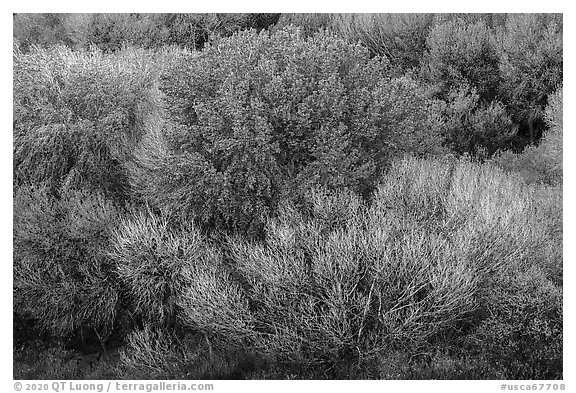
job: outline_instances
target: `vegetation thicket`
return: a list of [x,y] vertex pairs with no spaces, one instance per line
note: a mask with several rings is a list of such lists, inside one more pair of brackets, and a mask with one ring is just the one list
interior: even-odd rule
[[14,14],[14,34],[25,51],[32,45],[46,46],[60,44],[87,49],[92,45],[106,52],[119,50],[126,44],[147,48],[156,48],[166,45],[176,45],[190,49],[200,49],[214,36],[222,35],[227,36],[237,31],[250,28],[264,29],[277,22],[281,14],[235,14],[231,13],[209,14],[141,14],[135,13],[109,14],[96,13],[92,14]]
[[502,78],[500,93],[508,107],[513,118],[522,128],[524,132],[532,143],[539,138],[544,130],[544,115],[548,97],[562,84],[563,44],[562,31],[563,27],[561,15],[551,14],[520,14],[510,16],[507,20],[505,30],[497,35],[497,46],[500,56],[500,71]]
[[377,57],[371,59],[364,47],[350,45],[329,33],[320,33],[308,39],[303,39],[298,30],[288,28],[274,33],[244,32],[216,42],[197,55],[193,54],[180,58],[162,75],[160,88],[167,104],[166,142],[153,144],[165,148],[143,149],[133,175],[140,193],[152,206],[166,207],[176,215],[214,228],[249,231],[259,231],[267,216],[274,213],[279,200],[315,185],[331,188],[349,188],[368,196],[375,182],[392,158],[406,152],[424,155],[441,151],[440,140],[428,127],[431,106],[415,81],[407,77],[395,78],[389,75],[387,62]]
[[154,64],[155,56],[142,50],[125,50],[116,55],[106,55],[96,50],[86,52],[73,50],[61,46],[47,49],[35,48],[25,54],[17,49],[14,53],[14,183],[16,187],[25,184],[44,184],[55,194],[64,188],[85,188],[89,190],[102,192],[107,196],[122,202],[129,199],[126,172],[122,167],[123,162],[127,161],[133,148],[144,132],[145,126],[143,113],[154,111],[158,104],[149,92],[158,72]]
[[538,146],[529,146],[522,153],[518,154],[508,151],[501,152],[498,156],[494,157],[494,161],[503,168],[510,171],[521,173],[527,182],[544,183],[562,187],[563,171],[563,89],[561,86],[556,92],[549,96],[549,100],[545,112],[545,120],[549,127]]
[[13,78],[14,320],[15,378],[209,379],[214,378],[561,379],[563,375],[562,160],[562,15],[452,14],[18,14],[14,16]]

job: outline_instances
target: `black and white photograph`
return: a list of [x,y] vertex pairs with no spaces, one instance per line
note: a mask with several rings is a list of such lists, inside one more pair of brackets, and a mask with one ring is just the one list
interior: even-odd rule
[[335,13],[319,13],[12,13],[12,359],[12,379],[7,388],[38,390],[32,381],[71,381],[59,390],[99,391],[97,381],[163,381],[157,389],[213,390],[220,380],[503,381],[490,390],[572,390],[564,384],[563,199],[563,13],[390,13]]

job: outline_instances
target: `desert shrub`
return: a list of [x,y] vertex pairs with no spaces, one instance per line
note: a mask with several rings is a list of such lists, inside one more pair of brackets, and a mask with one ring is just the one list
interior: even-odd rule
[[181,14],[96,13],[92,14],[14,14],[14,37],[20,44],[24,52],[32,45],[46,46],[60,44],[86,49],[94,46],[106,52],[117,51],[127,44],[144,48],[159,48],[166,45],[176,45],[190,49],[201,49],[212,36],[219,35],[227,36],[242,29],[264,29],[277,22],[281,14],[250,13],[244,14]]
[[122,163],[129,158],[131,150],[143,131],[144,126],[142,113],[154,110],[156,103],[148,92],[153,84],[155,72],[152,55],[142,51],[127,50],[115,55],[103,55],[100,51],[74,52],[62,46],[49,49],[36,48],[27,54],[14,51],[14,141],[13,145],[14,181],[16,186],[23,184],[45,184],[55,193],[63,187],[73,188],[78,187],[103,192],[108,196],[120,200],[127,198],[128,189]]
[[34,45],[43,46],[47,46],[59,44],[69,45],[71,43],[64,25],[63,21],[66,17],[66,14],[60,14],[48,13],[44,14],[24,13],[13,14],[13,39],[18,42],[20,47],[23,51],[27,51],[29,47]]
[[[247,296],[254,302],[253,316],[260,331],[254,342],[258,350],[267,350],[281,362],[314,365],[339,365],[359,361],[375,361],[399,350],[411,357],[434,352],[437,345],[460,347],[455,339],[471,332],[480,332],[492,311],[501,306],[490,290],[504,277],[514,277],[513,273],[539,269],[546,278],[556,283],[561,275],[561,205],[556,191],[526,185],[522,181],[491,166],[469,162],[408,159],[395,164],[384,177],[369,207],[353,193],[317,191],[309,195],[308,210],[300,211],[289,204],[283,205],[278,217],[268,222],[264,243],[252,243],[236,239],[229,244],[233,266],[241,276]],[[558,335],[543,338],[534,333],[531,338],[544,347],[553,341],[555,345],[546,356],[558,359]],[[478,357],[478,367],[497,369],[493,361]],[[513,345],[529,352],[529,342],[519,338]],[[468,373],[479,375],[479,370],[465,364]],[[555,324],[556,316],[549,320],[542,316],[542,323]]]
[[493,30],[505,26],[509,14],[501,13],[438,13],[433,15],[435,16],[434,21],[435,25],[440,25],[444,23],[456,20],[462,20],[468,24],[472,24],[480,22],[484,23],[488,27]]
[[[62,16],[62,25],[73,48],[80,49],[87,49],[94,47],[105,52],[111,52],[120,50],[127,45],[143,48],[156,48],[176,43],[170,40],[170,28],[164,23],[163,14],[140,14],[134,13],[110,14],[93,13],[95,14],[68,14]],[[191,34],[188,39],[192,49],[195,44],[195,35]]]
[[490,101],[495,98],[499,84],[498,56],[491,37],[490,29],[481,21],[470,25],[460,18],[436,26],[431,30],[426,39],[426,53],[422,60],[421,71],[422,75],[427,82],[433,85],[432,89],[437,97],[444,98],[452,91],[463,85],[468,85],[476,89],[477,93],[483,101]]
[[[488,363],[492,369],[503,371],[503,378],[560,378],[562,370],[562,203],[561,190],[538,186],[527,186],[519,177],[506,174],[490,165],[461,164],[453,168],[449,179],[450,189],[443,204],[446,229],[450,231],[454,244],[459,244],[461,257],[469,260],[482,272],[476,298],[477,311],[467,328],[471,334],[462,340],[473,342],[459,358],[473,358],[472,363],[467,362],[470,373]],[[404,204],[406,213],[417,211],[436,212],[439,198],[420,197],[429,193],[428,187],[419,181],[413,181],[411,187],[398,190],[397,194],[385,193],[391,200],[396,194],[411,202]],[[421,179],[429,172],[420,166],[412,166],[403,177]],[[438,191],[434,195],[442,195],[441,190],[445,183],[438,179],[433,182]]]
[[245,347],[256,333],[254,329],[248,303],[238,284],[232,279],[224,263],[222,252],[210,245],[194,226],[173,227],[166,216],[141,211],[133,213],[120,224],[114,234],[110,254],[114,260],[123,298],[132,314],[135,329],[127,336],[127,345],[122,352],[118,370],[124,377],[133,379],[168,378],[180,379],[195,378],[228,378],[235,375],[252,361]]
[[178,379],[183,378],[186,359],[186,347],[174,337],[170,334],[162,330],[152,328],[147,326],[142,330],[135,331],[128,336],[127,341],[127,346],[121,353],[119,369],[121,373],[125,373],[132,379]]
[[563,152],[562,145],[563,141],[562,96],[564,89],[560,88],[553,94],[549,96],[548,104],[545,113],[545,119],[549,129],[545,132],[538,146],[528,146],[522,153],[518,154],[509,151],[505,152],[500,152],[493,160],[496,164],[508,171],[512,171],[520,173],[527,182],[542,183],[554,185],[562,185],[563,175],[563,168],[562,164]]
[[518,125],[514,123],[507,112],[507,108],[498,98],[500,82],[499,59],[492,31],[481,18],[475,21],[462,18],[446,17],[444,22],[440,23],[433,28],[426,39],[426,52],[421,61],[420,76],[428,86],[428,94],[436,99],[436,115],[440,120],[439,125],[446,144],[457,154],[486,155],[490,156],[498,150],[511,147],[516,139]]
[[211,31],[215,29],[219,21],[215,14],[90,14],[88,18],[88,22],[86,26],[85,41],[81,46],[94,45],[105,51],[114,51],[120,49],[124,43],[149,48],[159,47],[167,44],[172,45],[178,45],[191,49],[202,48]]
[[142,323],[154,328],[184,329],[205,335],[215,342],[222,343],[239,344],[251,334],[251,320],[247,302],[236,283],[233,283],[223,263],[223,256],[217,248],[209,246],[206,240],[194,226],[179,228],[171,226],[166,216],[158,216],[149,212],[136,212],[125,219],[114,233],[110,254],[115,263],[115,268],[122,288],[125,301]]
[[293,207],[287,207],[268,227],[265,245],[248,245],[234,242],[231,247],[235,265],[249,285],[248,295],[259,302],[254,314],[258,325],[263,325],[270,336],[262,336],[260,345],[281,361],[312,365],[344,363],[371,357],[396,347],[412,352],[474,309],[473,299],[476,282],[471,268],[464,263],[454,264],[450,258],[433,252],[443,243],[439,236],[422,232],[415,235],[413,227],[401,234],[385,225],[369,223],[379,213],[369,212],[357,196],[315,194],[311,217],[298,216]]
[[562,297],[562,288],[550,280],[549,274],[535,266],[523,271],[514,271],[495,279],[490,289],[488,312],[490,316],[480,324],[477,330],[469,339],[470,343],[469,351],[478,353],[504,372],[504,379],[562,379],[563,312]]
[[[229,36],[238,31],[250,28],[260,30],[276,23],[280,14],[251,13],[239,14],[228,13],[222,14],[137,14],[133,17],[140,21],[140,29],[125,39],[133,45],[144,45],[151,48],[166,45],[177,45],[191,50],[200,49],[213,38],[219,36]],[[123,30],[130,31],[130,27]]]
[[[285,187],[286,182],[306,188],[311,183],[335,188],[351,187],[366,193],[373,188],[373,182],[390,158],[406,150],[424,154],[435,149],[440,141],[425,128],[428,120],[428,102],[413,81],[407,78],[395,79],[388,77],[386,63],[378,58],[370,59],[366,50],[349,44],[327,33],[321,33],[306,41],[297,30],[288,28],[274,33],[244,32],[216,42],[193,59],[184,58],[163,75],[161,89],[166,96],[168,122],[165,133],[167,137],[162,152],[147,147],[139,156],[140,167],[133,175],[134,184],[144,184],[139,193],[154,206],[167,206],[178,215],[195,219],[206,227],[239,230],[258,231],[268,214],[273,213],[282,194],[294,187]],[[138,179],[153,179],[148,185]]]
[[[212,257],[203,259],[183,272],[184,276],[191,284],[186,287],[178,302],[181,323],[194,331],[202,333],[212,342],[220,346],[225,344],[228,349],[239,348],[255,335],[254,321],[250,311],[249,304],[239,284],[233,280],[226,268],[220,263],[215,263]],[[210,250],[212,255],[217,254],[214,250]]]
[[476,89],[466,86],[462,86],[450,92],[444,100],[435,100],[431,117],[436,120],[431,124],[442,137],[444,145],[457,154],[480,155],[484,154],[490,156],[498,150],[509,147],[516,135],[517,127],[512,121],[507,113],[504,105],[496,99],[490,103],[483,103]]
[[112,332],[117,315],[120,311],[119,291],[113,276],[112,261],[105,255],[109,239],[119,213],[113,204],[101,195],[82,191],[66,191],[58,198],[54,198],[47,189],[36,187],[22,187],[16,191],[14,202],[14,307],[15,312],[35,322],[36,326],[55,336],[65,337],[86,331],[90,335],[94,330],[99,337],[106,337]]
[[517,14],[509,16],[505,27],[498,36],[497,43],[497,48],[499,56],[499,68],[502,79],[500,87],[500,93],[509,109],[515,122],[521,125],[521,131],[530,143],[534,143],[541,135],[545,127],[544,121],[544,112],[548,96],[562,83],[563,73],[563,47],[562,16],[553,14]]
[[159,217],[150,212],[135,212],[123,220],[114,233],[110,255],[115,263],[115,268],[127,302],[145,323],[158,326],[174,326],[176,318],[176,302],[185,284],[182,275],[182,269],[201,252],[203,245],[201,236],[197,231],[193,230],[180,233],[176,233],[170,228],[166,217]]
[[563,94],[563,88],[561,87],[548,97],[548,103],[545,112],[545,121],[549,127],[540,144],[540,148],[543,150],[542,154],[547,162],[548,171],[557,179],[556,183],[561,183],[563,175]]
[[398,72],[403,73],[418,67],[426,46],[426,37],[433,26],[434,14],[337,14],[333,16],[332,28],[348,41],[352,43],[359,42],[370,50],[371,54],[386,57]]
[[333,14],[323,13],[282,13],[279,18],[279,19],[275,25],[270,27],[271,31],[281,30],[289,26],[299,27],[304,37],[308,37],[312,36],[321,30],[330,29],[332,28],[334,18]]

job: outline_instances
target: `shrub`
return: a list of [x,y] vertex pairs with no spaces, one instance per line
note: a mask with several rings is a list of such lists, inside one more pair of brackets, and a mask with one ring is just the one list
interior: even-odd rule
[[509,108],[515,122],[521,125],[521,132],[533,143],[539,138],[544,128],[544,111],[547,101],[547,97],[562,83],[563,73],[563,49],[562,16],[553,14],[518,14],[509,16],[505,28],[498,36],[497,47],[500,60],[499,67],[502,78],[500,93]]
[[322,30],[331,29],[333,24],[334,14],[322,13],[282,13],[280,16],[278,21],[275,25],[270,27],[270,31],[282,30],[288,26],[293,26],[299,28],[304,37],[310,37]]
[[545,119],[549,128],[540,144],[543,151],[543,155],[548,163],[548,170],[558,179],[556,183],[561,183],[563,174],[562,166],[563,152],[563,88],[561,87],[548,97],[548,103],[545,112]]
[[[247,295],[254,304],[255,326],[261,326],[262,332],[256,339],[256,346],[283,362],[314,365],[346,364],[357,360],[368,361],[402,350],[409,356],[433,351],[436,345],[459,345],[454,340],[488,323],[489,311],[501,307],[491,295],[491,288],[505,277],[513,277],[513,273],[539,268],[549,280],[557,280],[559,272],[558,253],[561,248],[561,214],[556,193],[547,194],[548,190],[524,185],[521,180],[490,166],[461,161],[449,162],[407,159],[394,165],[384,177],[371,205],[367,206],[356,196],[350,193],[314,192],[310,198],[307,211],[300,212],[288,204],[283,206],[277,218],[267,223],[265,243],[252,243],[232,239],[230,246],[232,260],[245,285]],[[534,334],[537,345],[558,344],[558,335],[541,338]],[[521,339],[514,344],[528,352],[530,345]],[[554,346],[546,356],[557,359],[558,347]],[[555,317],[541,319],[555,324]]]
[[56,336],[65,337],[93,329],[99,337],[106,337],[112,332],[116,318],[120,310],[119,293],[113,275],[112,261],[105,255],[109,239],[119,213],[111,202],[99,195],[81,191],[67,191],[59,198],[53,198],[45,188],[21,187],[16,193],[14,201],[14,304],[15,312],[36,322],[36,326]]
[[535,265],[521,272],[513,271],[495,280],[488,296],[489,305],[487,306],[490,316],[482,322],[478,329],[469,339],[472,344],[468,349],[472,352],[478,352],[494,365],[504,371],[506,379],[562,379],[563,310],[562,301],[562,288],[552,282],[549,275]]
[[479,155],[484,154],[490,156],[498,150],[508,147],[516,135],[517,126],[513,124],[503,104],[498,101],[493,101],[489,104],[482,103],[480,96],[475,89],[471,89],[467,86],[463,86],[458,89],[449,93],[445,100],[436,100],[431,117],[436,120],[432,125],[442,137],[445,145],[452,151],[458,154]]
[[[479,284],[476,294],[476,313],[465,331],[470,333],[457,339],[454,345],[459,348],[462,342],[472,342],[461,356],[476,359],[481,367],[486,361],[493,370],[502,370],[505,379],[560,378],[562,370],[562,302],[562,199],[561,190],[538,186],[526,186],[518,176],[508,175],[488,165],[460,164],[451,170],[452,174],[446,179],[451,188],[440,205],[444,181],[437,179],[425,186],[429,171],[422,165],[404,167],[402,178],[421,179],[393,193],[387,190],[386,194],[391,201],[401,196],[405,201],[403,205],[406,212],[429,211],[421,219],[425,222],[438,211],[450,220],[443,220],[453,242],[459,246],[460,259],[469,259],[482,274],[478,274]],[[428,197],[431,184],[438,190]]]
[[133,36],[129,37],[129,42],[134,45],[138,45],[143,41],[147,47],[159,47],[166,44],[175,45],[189,49],[201,49],[212,39],[218,36],[229,36],[238,31],[250,28],[260,30],[275,24],[281,14],[250,13],[240,14],[224,13],[217,14],[136,14],[138,18],[146,29],[142,29]]
[[135,331],[128,336],[127,343],[127,347],[121,353],[119,369],[121,373],[128,374],[130,379],[180,379],[185,372],[186,347],[171,335],[161,330],[146,327],[142,330]]
[[62,19],[62,23],[68,37],[71,42],[71,46],[77,49],[86,49],[94,47],[105,52],[112,52],[120,50],[127,45],[143,48],[157,48],[167,45],[180,44],[194,48],[196,44],[196,24],[189,24],[188,29],[192,28],[187,39],[179,42],[171,38],[171,34],[176,34],[180,31],[174,25],[174,31],[172,32],[166,21],[165,14],[142,14],[131,13],[127,14],[69,14]]
[[243,378],[252,371],[259,363],[253,356],[242,349],[235,349],[215,344],[202,335],[185,334],[180,337],[165,331],[146,326],[141,330],[134,331],[128,338],[126,347],[122,350],[118,367],[119,377],[125,379],[234,379]]
[[218,41],[193,60],[184,57],[163,76],[161,89],[166,96],[168,117],[166,149],[162,154],[147,147],[139,157],[140,169],[134,172],[133,183],[144,184],[138,179],[153,178],[152,185],[144,185],[139,193],[154,206],[167,206],[181,217],[190,217],[207,227],[258,232],[267,215],[274,212],[281,195],[291,188],[284,184],[313,183],[337,188],[348,186],[366,193],[373,188],[373,181],[392,156],[408,150],[423,154],[435,149],[438,139],[426,129],[428,103],[413,81],[406,78],[392,79],[388,77],[386,63],[377,58],[370,60],[366,51],[324,32],[306,41],[295,29],[286,29],[273,34],[246,32]]
[[230,35],[236,31],[249,28],[264,29],[278,21],[280,14],[143,14],[136,13],[111,14],[94,13],[96,14],[14,14],[14,37],[21,45],[23,51],[34,45],[44,46],[62,44],[81,49],[86,49],[93,46],[107,52],[120,50],[125,44],[145,48],[159,48],[166,45],[175,45],[190,49],[201,49],[213,35]]
[[126,43],[147,48],[153,48],[165,45],[178,45],[192,50],[201,48],[208,38],[211,31],[215,29],[219,21],[216,14],[89,14],[83,46],[94,45],[105,51],[114,51],[119,49]]
[[46,184],[54,193],[65,187],[84,188],[103,193],[117,200],[125,200],[129,191],[122,165],[130,156],[131,150],[143,131],[144,126],[142,113],[154,110],[156,103],[148,92],[152,85],[155,73],[152,56],[141,51],[127,50],[114,56],[107,56],[98,51],[84,52],[74,52],[61,46],[49,49],[37,48],[26,54],[14,51],[14,182],[16,187],[22,184]]
[[441,243],[441,239],[428,233],[415,235],[413,229],[402,234],[386,225],[369,223],[378,213],[370,211],[353,195],[320,195],[313,196],[313,212],[310,218],[300,217],[290,206],[280,213],[279,218],[269,224],[265,245],[249,245],[233,242],[232,253],[237,268],[250,286],[248,293],[259,305],[254,313],[258,325],[264,325],[270,337],[264,336],[260,345],[281,361],[315,365],[345,363],[361,358],[369,358],[396,347],[412,351],[462,318],[474,309],[473,299],[476,282],[471,268],[464,264],[452,265],[446,256],[435,254],[431,261],[427,258]]
[[[218,345],[226,344],[227,350],[233,350],[247,343],[254,335],[254,321],[250,311],[249,304],[239,284],[233,280],[229,273],[222,263],[218,263],[208,257],[201,260],[195,265],[190,265],[183,273],[184,277],[190,282],[177,303],[181,310],[180,319],[183,325],[203,334]],[[211,256],[217,253],[211,249]]]
[[333,27],[343,38],[352,43],[358,42],[367,47],[372,55],[378,55],[387,58],[395,69],[401,74],[418,67],[426,46],[426,37],[433,26],[434,14],[335,14],[333,18]]
[[492,41],[490,29],[481,21],[470,25],[461,19],[456,19],[435,26],[430,32],[426,39],[426,52],[422,60],[422,74],[426,81],[432,85],[436,96],[440,98],[445,98],[452,91],[463,85],[468,85],[476,89],[477,93],[483,101],[491,101],[495,98],[499,84],[498,57]]
[[27,51],[29,47],[34,45],[45,46],[60,44],[68,45],[71,43],[62,20],[66,19],[66,14],[60,14],[48,13],[44,14],[24,13],[13,14],[13,39],[18,42],[23,51]]
[[539,145],[527,147],[522,153],[518,154],[511,152],[502,152],[494,158],[494,162],[506,170],[520,173],[527,182],[543,183],[554,185],[562,185],[563,175],[562,158],[563,154],[562,143],[563,139],[562,102],[563,89],[561,87],[553,94],[549,96],[549,102],[545,114],[545,118],[549,128],[545,133]]
[[468,24],[474,24],[480,22],[484,23],[488,27],[493,30],[503,27],[506,23],[508,14],[502,13],[437,13],[435,16],[435,25],[439,25],[450,21],[459,20],[463,21]]
[[202,252],[203,244],[201,235],[193,229],[187,232],[177,233],[170,229],[166,217],[158,217],[151,213],[135,212],[128,217],[122,222],[114,233],[110,255],[115,263],[116,273],[121,283],[126,300],[136,314],[140,316],[144,322],[154,326],[174,326],[176,321],[176,306],[178,298],[187,282],[183,280],[182,271],[186,265],[195,259]]
[[166,216],[157,216],[149,212],[136,212],[122,222],[114,233],[110,254],[114,261],[126,302],[143,323],[153,328],[171,328],[175,330],[181,329],[204,334],[213,341],[221,343],[238,344],[251,333],[251,319],[246,301],[237,285],[233,283],[224,265],[221,253],[215,248],[209,246],[198,230],[191,226],[180,228],[171,227]]

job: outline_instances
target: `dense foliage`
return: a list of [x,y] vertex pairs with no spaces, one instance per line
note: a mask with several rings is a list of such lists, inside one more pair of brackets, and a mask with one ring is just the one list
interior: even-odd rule
[[445,97],[447,93],[462,85],[466,85],[475,88],[483,101],[489,101],[494,98],[499,84],[498,63],[498,57],[491,41],[490,31],[482,21],[474,24],[468,24],[461,19],[457,19],[435,26],[428,35],[426,42],[427,50],[422,71],[426,80],[431,84],[435,95]]
[[14,16],[13,167],[14,320],[15,378],[209,379],[214,378],[559,379],[563,377],[562,158],[562,19],[560,15],[454,14],[19,14]]
[[[140,192],[152,205],[165,207],[182,217],[191,218],[215,228],[249,230],[260,227],[269,213],[274,213],[279,200],[298,190],[320,185],[332,188],[350,188],[367,195],[390,158],[407,151],[422,155],[439,150],[439,139],[427,128],[429,103],[411,78],[393,78],[389,76],[387,63],[379,58],[370,59],[366,50],[359,46],[352,46],[330,34],[322,33],[305,40],[297,30],[287,29],[272,34],[247,32],[217,42],[199,54],[180,58],[162,77],[161,89],[165,95],[168,117],[167,152],[144,150],[140,160],[143,164],[134,176],[149,179]],[[151,160],[146,154],[161,157]]]
[[401,73],[418,68],[426,47],[426,39],[434,22],[434,14],[341,14],[334,17],[333,21],[334,29],[350,42],[360,42],[369,49],[371,54],[385,56],[396,70]]
[[16,192],[14,206],[14,311],[34,320],[44,329],[57,336],[67,336],[93,329],[100,335],[107,335],[111,333],[119,306],[119,289],[110,278],[114,266],[106,253],[112,229],[117,221],[118,212],[114,206],[100,195],[77,191],[70,191],[63,194],[61,198],[53,198],[45,188],[23,187]]
[[128,199],[127,178],[121,164],[129,158],[131,150],[141,136],[145,128],[142,114],[151,111],[156,104],[148,92],[154,81],[155,70],[152,55],[138,50],[125,51],[116,56],[107,56],[98,51],[75,52],[63,46],[49,49],[34,48],[29,54],[14,51],[14,105],[13,113],[14,135],[14,184],[45,184],[52,192],[57,193],[63,188],[73,188],[82,187],[90,190],[104,192],[107,196],[121,200]]
[[199,49],[214,36],[221,35],[227,36],[237,31],[248,28],[261,29],[266,28],[278,21],[281,14],[141,14],[135,13],[115,14],[14,14],[14,35],[25,51],[32,45],[46,45],[63,44],[78,48],[87,48],[94,46],[105,51],[115,51],[128,44],[146,48],[156,48],[165,45],[176,45],[190,49]]
[[538,182],[562,186],[563,170],[563,89],[559,88],[555,93],[549,96],[549,100],[545,112],[545,120],[549,128],[545,133],[539,145],[526,148],[521,154],[515,154],[509,151],[501,152],[498,156],[494,157],[494,161],[499,165],[505,169],[521,173],[527,182]]
[[557,89],[562,83],[563,54],[562,23],[562,17],[554,14],[519,14],[508,18],[504,32],[498,35],[498,48],[500,55],[500,72],[502,76],[501,94],[505,99],[514,120],[527,131],[530,142],[534,142],[543,132],[544,111],[547,101],[547,97]]

